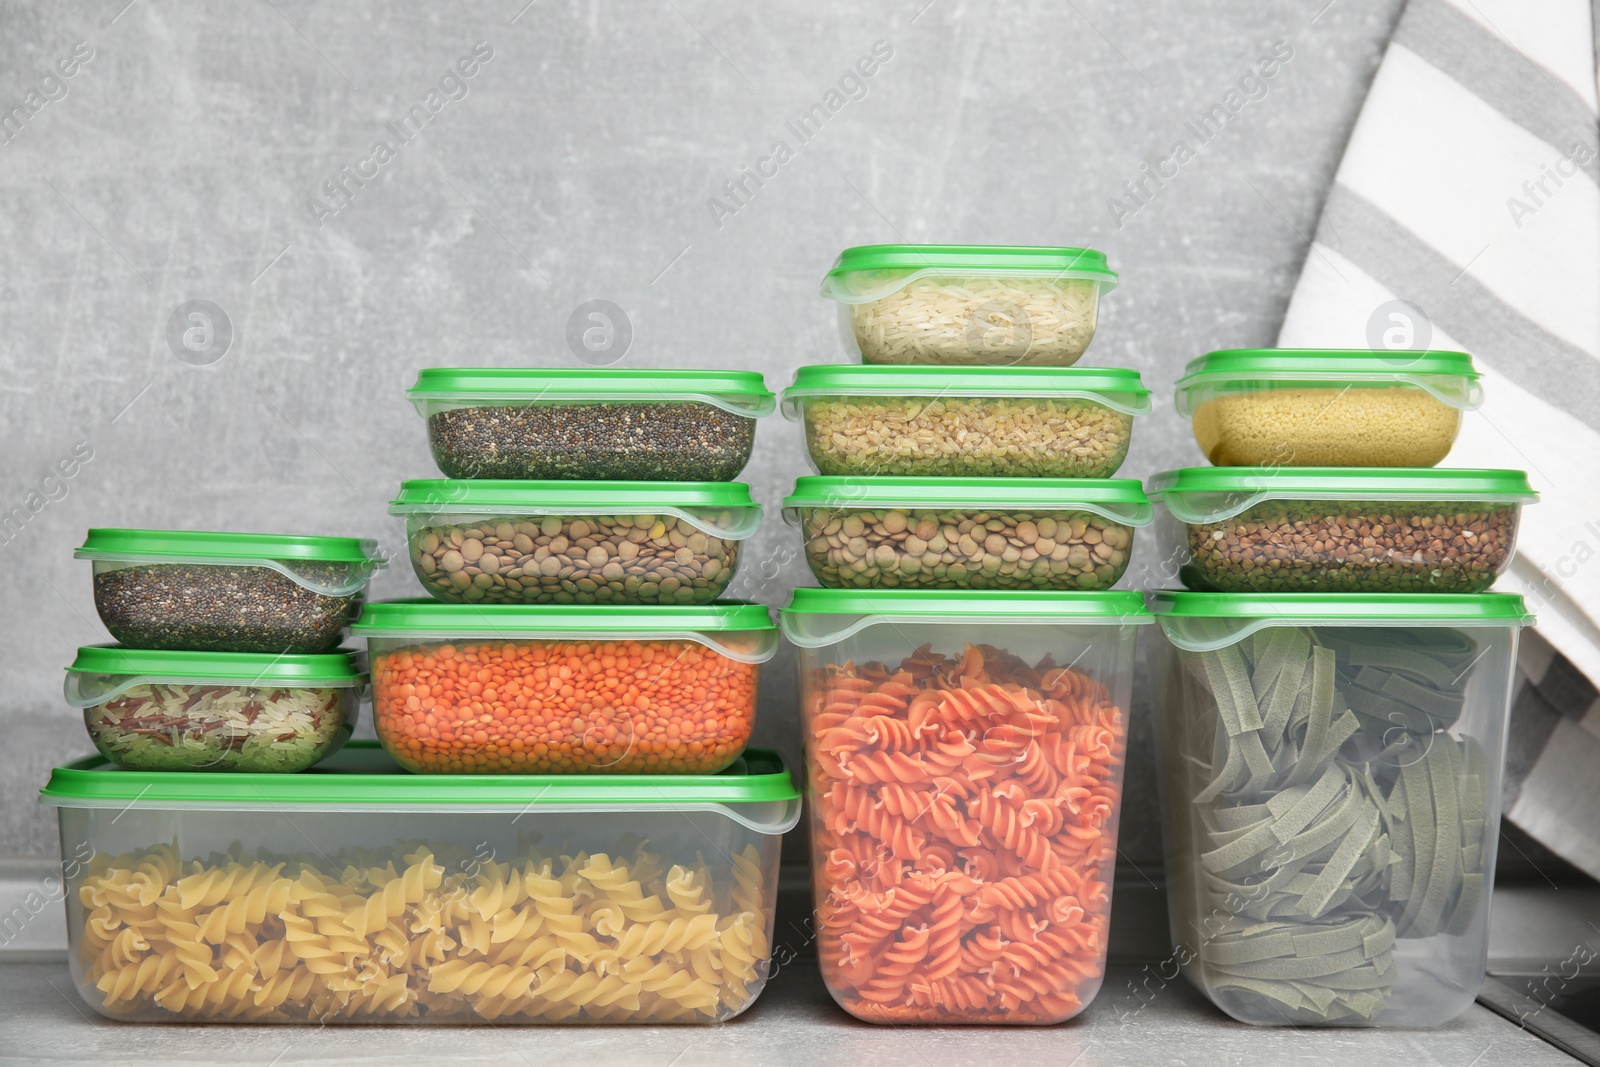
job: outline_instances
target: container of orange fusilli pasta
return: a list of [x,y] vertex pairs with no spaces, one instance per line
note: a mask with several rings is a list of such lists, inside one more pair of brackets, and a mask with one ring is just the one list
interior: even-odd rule
[[356,741],[305,774],[134,771],[92,757],[55,769],[41,798],[59,810],[71,974],[84,1001],[103,1016],[128,1021],[398,1023],[714,1023],[739,1015],[760,994],[770,969],[780,837],[799,819],[799,794],[777,754],[751,749],[720,774],[611,776],[421,776],[405,774],[376,743]]
[[829,992],[852,1016],[875,1023],[1050,1024],[1073,1017],[1093,999],[1103,980],[1137,627],[1151,620],[1137,594],[799,589],[780,619],[785,635],[798,646],[820,967]]

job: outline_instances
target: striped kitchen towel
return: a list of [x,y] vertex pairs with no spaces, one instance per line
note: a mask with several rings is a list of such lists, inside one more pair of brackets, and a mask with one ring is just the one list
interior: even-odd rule
[[[1600,126],[1592,0],[1410,0],[1373,82],[1325,205],[1279,339],[1279,345],[1458,349],[1471,352],[1484,376],[1485,406],[1467,418],[1447,465],[1525,468],[1543,499],[1525,510],[1516,559],[1497,588],[1522,592],[1538,616],[1538,636],[1527,643],[1542,673],[1524,678],[1516,713],[1544,704],[1547,743],[1512,785],[1509,817],[1551,849],[1600,878],[1600,821],[1593,816],[1600,774],[1600,719],[1590,707],[1556,706],[1542,694],[1548,676],[1600,681]],[[1571,807],[1556,798],[1586,796],[1587,806]]]

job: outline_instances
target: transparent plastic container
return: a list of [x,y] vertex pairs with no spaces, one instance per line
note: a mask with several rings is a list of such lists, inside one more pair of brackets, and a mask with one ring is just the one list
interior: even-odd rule
[[154,1022],[300,1023],[711,1023],[737,1016],[760,994],[769,970],[780,838],[799,818],[799,795],[777,754],[753,750],[723,774],[686,777],[437,778],[406,775],[371,741],[357,741],[309,774],[282,776],[152,773],[112,770],[96,757],[55,768],[41,798],[59,811],[71,978],[88,1007],[115,1020]]
[[375,732],[398,764],[413,772],[441,774],[575,774],[712,773],[732,764],[748,741],[755,717],[759,666],[775,655],[779,636],[763,606],[729,601],[681,607],[450,606],[420,599],[370,604],[351,631],[368,642]]
[[744,483],[592,482],[516,482],[485,480],[417,480],[405,482],[389,511],[405,518],[412,567],[428,594],[444,602],[498,604],[688,604],[713,602],[728,588],[738,564],[742,542],[757,532],[761,511]]
[[1538,500],[1523,472],[1502,470],[1327,468],[1190,468],[1156,474],[1149,484],[1150,497],[1158,503],[1157,531],[1165,560],[1177,565],[1179,578],[1192,590],[1231,592],[1292,592],[1473,593],[1488,589],[1512,560],[1523,504]]
[[352,538],[128,529],[91,529],[74,558],[92,560],[95,604],[102,621],[119,643],[132,648],[299,655],[323,652],[338,645],[348,621],[357,614],[371,574],[385,564],[375,541]]
[[1126,457],[1135,416],[1150,411],[1149,395],[1135,370],[1089,368],[1008,368],[832,365],[801,367],[782,397],[785,417],[802,422],[809,456],[818,473],[831,476],[873,476],[1049,478],[1107,478],[1115,473]]
[[407,396],[426,421],[434,460],[446,477],[516,480],[727,481],[737,477],[751,456],[757,419],[774,411],[775,398],[757,372],[704,370],[439,368],[422,370]]
[[1155,593],[1153,607],[1166,639],[1156,660],[1159,756],[1171,928],[1179,961],[1191,982],[1230,1017],[1254,1025],[1434,1027],[1450,1021],[1471,1005],[1485,972],[1506,731],[1518,630],[1533,621],[1515,595],[1247,594]]
[[1151,621],[1137,593],[853,591],[799,588],[781,615],[782,631],[799,649],[802,722],[806,751],[818,957],[824,981],[835,1000],[856,1018],[873,1023],[1050,1024],[1075,1016],[1095,997],[1104,975],[1129,705],[1138,625]]
[[1118,283],[1102,252],[1079,248],[899,244],[854,247],[843,251],[823,281],[822,294],[839,302],[841,331],[847,348],[868,364],[1069,366],[1077,362],[1096,333],[1099,297]]
[[1475,409],[1483,402],[1479,376],[1466,353],[1439,351],[1377,351],[1330,349],[1244,349],[1213,352],[1191,361],[1176,388],[1177,411],[1191,420],[1197,442],[1209,461],[1220,466],[1307,466],[1430,467],[1445,459],[1457,436],[1462,411]]
[[1153,511],[1138,482],[1130,480],[931,478],[839,478],[802,476],[784,503],[784,518],[801,529],[808,564],[821,585],[831,588],[872,588],[1089,590],[1109,588],[1122,578],[1130,559],[1135,528],[1150,524]]
[[102,756],[127,769],[152,771],[297,772],[340,750],[352,733],[367,678],[352,654],[280,655],[127,649],[113,646],[81,647],[64,681],[66,703],[82,710],[87,731]]

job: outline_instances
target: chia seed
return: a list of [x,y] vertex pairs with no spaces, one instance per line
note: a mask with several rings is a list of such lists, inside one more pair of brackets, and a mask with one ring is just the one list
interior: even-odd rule
[[448,478],[632,480],[645,481],[732,481],[750,460],[757,420],[705,403],[671,402],[667,403],[533,404],[515,407],[487,406],[454,408],[436,412],[428,420],[430,442],[437,465]]

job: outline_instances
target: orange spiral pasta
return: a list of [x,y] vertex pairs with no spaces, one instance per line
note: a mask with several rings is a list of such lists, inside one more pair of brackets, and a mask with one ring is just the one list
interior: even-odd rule
[[805,679],[820,964],[830,992],[853,1015],[870,1022],[1054,1023],[1075,1015],[1096,993],[1103,975],[1126,728],[1124,716],[1103,686],[1085,674],[1044,661],[1034,667],[992,646],[969,646],[958,660],[921,648],[893,670],[880,663],[829,664]]

